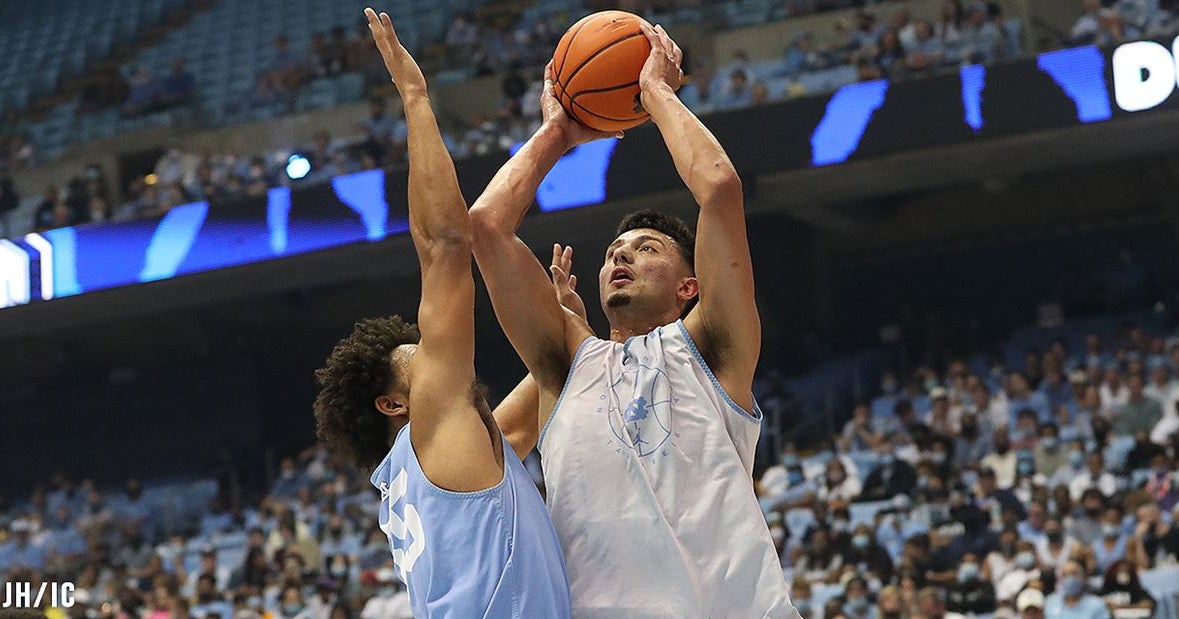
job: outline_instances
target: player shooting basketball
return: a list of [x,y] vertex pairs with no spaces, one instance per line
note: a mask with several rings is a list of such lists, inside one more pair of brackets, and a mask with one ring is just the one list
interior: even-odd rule
[[[700,207],[696,237],[683,222],[649,211],[624,218],[599,270],[601,305],[610,323],[610,340],[597,339],[585,323],[554,300],[546,272],[515,233],[543,178],[561,156],[576,145],[608,136],[572,122],[554,98],[550,71],[546,75],[543,126],[500,171],[471,209],[477,262],[488,286],[499,322],[540,387],[541,413],[534,426],[543,460],[549,509],[566,555],[575,617],[795,617],[778,558],[753,490],[751,468],[762,416],[751,394],[761,335],[744,217],[742,185],[732,164],[714,137],[674,94],[682,78],[680,50],[662,29],[642,26],[652,48],[639,79],[641,103],[661,132],[679,173]],[[554,248],[554,278],[569,277],[571,251]]]
[[[409,212],[411,233],[421,266],[422,287],[418,328],[397,317],[361,321],[348,339],[341,341],[317,375],[321,390],[314,406],[319,434],[330,446],[351,456],[358,466],[373,471],[370,481],[381,490],[380,527],[387,534],[398,573],[407,585],[414,616],[550,618],[570,616],[568,585],[558,540],[538,491],[500,429],[477,385],[474,370],[474,286],[471,262],[471,226],[452,162],[445,148],[432,111],[422,71],[397,39],[389,15],[366,9],[370,29],[402,99],[409,130]],[[536,387],[527,378],[496,411],[495,417],[514,411],[516,417],[534,416],[537,409]],[[532,447],[531,441],[519,453],[526,454]]]

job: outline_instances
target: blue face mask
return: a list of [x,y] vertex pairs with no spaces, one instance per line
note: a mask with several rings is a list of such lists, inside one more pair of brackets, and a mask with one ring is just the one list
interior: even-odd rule
[[863,550],[868,548],[870,541],[868,536],[863,534],[858,534],[852,537],[852,544],[856,549]]
[[844,519],[833,519],[831,523],[831,530],[837,533],[842,533],[848,531],[850,527],[849,521]]
[[284,616],[292,617],[299,614],[303,609],[302,604],[295,603],[293,604],[287,603],[289,604],[283,604],[282,608]]
[[959,569],[957,577],[959,582],[962,583],[970,582],[978,579],[980,574],[980,569],[978,564],[974,563],[963,563]]
[[884,381],[882,384],[882,391],[886,394],[891,395],[896,393],[898,388],[897,382],[893,381]]
[[1034,473],[1034,463],[1026,460],[1020,460],[1017,465],[1017,472],[1022,475],[1030,475]]
[[894,456],[891,454],[885,454],[881,456],[879,461],[881,466],[890,466],[894,464],[895,460]]
[[799,464],[799,460],[796,454],[786,454],[781,456],[781,462],[782,466],[788,469],[797,467]]
[[825,465],[835,458],[834,452],[830,450],[825,450],[818,453],[816,459],[821,463]]
[[1081,596],[1084,592],[1084,582],[1080,577],[1074,576],[1069,576],[1061,579],[1059,584],[1061,591],[1065,597],[1074,598]]
[[803,473],[799,470],[795,469],[788,472],[788,482],[789,486],[794,486],[800,484],[804,481],[804,477]]
[[1055,450],[1059,444],[1058,439],[1054,436],[1046,436],[1041,439],[1040,443],[1043,448],[1047,450]]
[[792,602],[794,606],[799,612],[804,617],[809,615],[811,610],[811,604],[809,599],[803,599],[793,598]]
[[1036,564],[1036,558],[1032,552],[1024,551],[1017,554],[1015,561],[1018,568],[1025,570],[1030,570],[1034,568]]
[[1081,467],[1084,463],[1084,454],[1079,451],[1071,451],[1069,455],[1069,462],[1072,467],[1077,468]]
[[856,597],[847,599],[847,606],[850,612],[857,615],[862,613],[869,609],[869,601],[864,597]]
[[1102,533],[1104,537],[1109,538],[1116,538],[1120,536],[1121,532],[1120,528],[1116,525],[1107,523],[1102,525]]

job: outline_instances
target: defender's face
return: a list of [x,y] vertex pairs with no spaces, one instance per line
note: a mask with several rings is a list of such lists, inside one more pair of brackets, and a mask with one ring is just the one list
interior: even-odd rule
[[641,228],[628,231],[619,236],[607,249],[599,275],[600,299],[603,310],[609,314],[610,309],[638,305],[657,311],[663,311],[666,306],[674,306],[678,301],[677,292],[683,279],[691,276],[690,270],[675,241],[667,235],[652,229]]

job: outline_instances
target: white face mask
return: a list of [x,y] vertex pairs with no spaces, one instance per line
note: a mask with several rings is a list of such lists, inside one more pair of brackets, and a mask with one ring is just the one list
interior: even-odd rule
[[786,533],[784,529],[780,527],[774,527],[770,529],[771,537],[775,543],[780,543],[786,538]]

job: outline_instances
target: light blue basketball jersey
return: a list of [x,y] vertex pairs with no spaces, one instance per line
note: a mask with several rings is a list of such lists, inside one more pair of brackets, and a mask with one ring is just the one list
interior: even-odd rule
[[382,492],[378,523],[388,537],[398,575],[407,585],[414,617],[557,619],[570,617],[570,595],[562,550],[543,500],[526,470],[507,441],[503,440],[504,476],[500,483],[485,490],[466,493],[451,492],[437,487],[426,478],[410,443],[410,424],[400,430],[389,453],[371,476],[371,483]]

